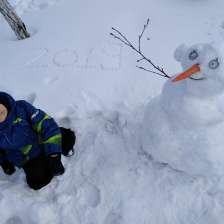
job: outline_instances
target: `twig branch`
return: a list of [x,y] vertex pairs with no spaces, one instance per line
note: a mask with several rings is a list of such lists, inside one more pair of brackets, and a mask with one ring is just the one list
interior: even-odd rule
[[130,45],[125,41],[119,37],[112,33],[109,34],[114,37],[114,38],[119,40],[125,44],[126,45],[130,47]]
[[142,33],[139,35],[139,52],[141,52],[141,40],[144,33],[149,24],[149,19],[147,19],[147,23],[144,25]]
[[143,67],[139,66],[137,66],[139,69],[147,71],[167,78],[171,78],[164,70],[163,68],[156,65],[155,64],[151,59],[146,57],[142,52],[141,48],[141,44],[142,38],[149,24],[149,19],[147,19],[147,21],[143,28],[142,32],[141,33],[138,37],[138,47],[135,47],[128,39],[125,35],[124,35],[118,30],[112,27],[112,30],[116,33],[110,33],[110,35],[116,39],[120,40],[121,42],[129,47],[142,57],[136,62],[144,61],[148,62],[155,70],[156,71],[149,70]]
[[142,58],[140,59],[138,59],[137,62],[139,62],[146,59]]
[[130,41],[118,30],[112,27],[112,30],[116,32],[126,41],[127,45],[131,45],[130,46],[132,45]]
[[161,74],[161,73],[150,70],[147,69],[141,66],[135,66],[138,68],[145,71],[158,75],[163,77],[165,76]]

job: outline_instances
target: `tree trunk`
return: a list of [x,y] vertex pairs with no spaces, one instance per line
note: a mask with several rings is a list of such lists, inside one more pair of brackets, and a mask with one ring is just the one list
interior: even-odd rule
[[30,37],[30,35],[27,31],[25,25],[22,21],[18,16],[13,8],[9,3],[7,0],[0,0],[0,11],[8,23],[9,24],[19,40],[24,39]]

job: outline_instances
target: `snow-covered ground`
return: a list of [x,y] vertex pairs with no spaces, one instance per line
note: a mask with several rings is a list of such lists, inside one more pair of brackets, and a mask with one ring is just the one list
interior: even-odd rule
[[[0,64],[1,90],[8,91],[17,99],[26,98],[31,94],[36,95],[35,106],[42,108],[57,119],[60,124],[75,129],[77,134],[76,156],[62,159],[67,171],[63,176],[55,178],[50,185],[37,192],[29,189],[26,185],[22,170],[9,177],[0,172],[0,223],[5,224],[126,224],[222,224],[224,216],[224,179],[220,177],[208,178],[201,176],[195,177],[174,169],[170,166],[156,161],[142,149],[141,138],[141,127],[146,104],[154,97],[160,94],[165,80],[152,74],[138,70],[136,66],[137,55],[109,35],[112,26],[120,30],[135,43],[147,19],[150,18],[150,25],[145,34],[142,45],[144,52],[158,64],[163,66],[171,75],[181,72],[181,66],[173,58],[174,49],[182,43],[191,44],[200,42],[223,41],[224,19],[223,10],[224,4],[223,0],[143,0],[135,1],[125,0],[121,1],[87,0],[80,1],[66,0],[14,0],[13,3],[22,17],[32,35],[29,39],[18,42],[5,21],[1,18],[0,37]],[[156,130],[160,127],[151,127]]]

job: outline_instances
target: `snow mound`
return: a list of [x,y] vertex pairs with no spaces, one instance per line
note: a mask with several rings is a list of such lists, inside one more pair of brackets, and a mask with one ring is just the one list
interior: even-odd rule
[[223,195],[222,181],[213,179],[209,181],[203,178],[194,178],[186,174],[173,169],[166,164],[155,162],[149,154],[142,149],[140,138],[140,133],[144,104],[137,108],[131,108],[123,103],[108,109],[97,101],[93,102],[86,94],[85,103],[74,108],[70,107],[58,114],[61,124],[66,124],[76,130],[77,136],[76,153],[74,157],[62,159],[66,169],[65,175],[53,179],[51,184],[37,192],[31,190],[26,186],[23,172],[19,172],[9,178],[1,174],[0,179],[1,188],[0,201],[0,216],[3,224],[15,223],[32,224],[57,224],[66,223],[71,224],[75,223],[86,224],[120,224],[127,223],[131,224],[151,222],[160,224],[181,223],[185,224],[192,223],[222,223],[217,221],[223,210],[222,199]]

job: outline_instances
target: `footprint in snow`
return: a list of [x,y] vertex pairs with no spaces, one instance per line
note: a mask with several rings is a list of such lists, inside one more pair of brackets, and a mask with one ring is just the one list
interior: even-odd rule
[[10,217],[5,223],[6,224],[23,224],[23,222],[20,217],[16,216],[12,216],[14,217]]
[[116,134],[121,130],[127,126],[127,121],[125,117],[117,111],[112,111],[114,112],[107,113],[105,116],[105,130],[111,134]]
[[122,218],[122,216],[120,214],[113,211],[111,211],[106,217],[104,224],[121,224],[123,223]]
[[100,203],[101,201],[101,193],[100,189],[96,186],[90,183],[85,183],[85,185],[81,187],[79,191],[78,190],[78,195],[79,201],[83,206],[88,207],[96,208]]

